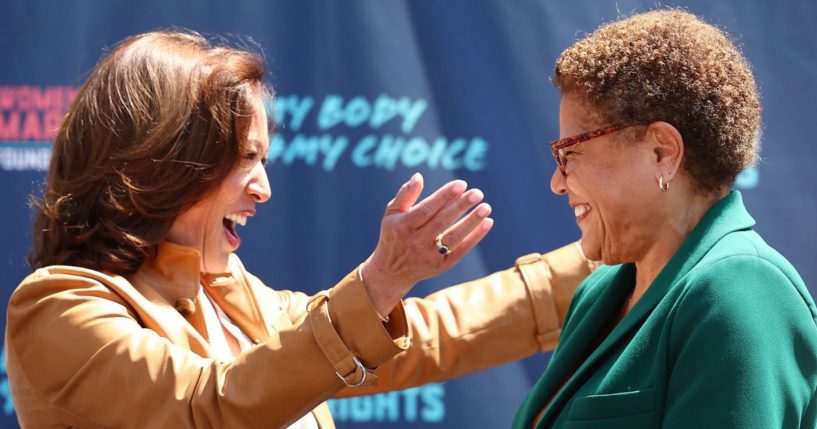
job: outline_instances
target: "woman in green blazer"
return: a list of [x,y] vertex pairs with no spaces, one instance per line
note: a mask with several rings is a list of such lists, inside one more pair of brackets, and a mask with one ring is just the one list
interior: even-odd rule
[[582,283],[572,302],[559,344],[545,373],[528,394],[513,423],[513,428],[817,428],[817,309],[797,271],[752,229],[754,223],[737,191],[729,192],[733,180],[756,158],[761,106],[749,64],[725,34],[685,11],[667,10],[641,14],[605,25],[563,52],[557,61],[554,82],[561,92],[560,127],[563,138],[551,144],[558,167],[550,181],[554,193],[567,195],[582,233],[582,248],[588,257],[606,263]]

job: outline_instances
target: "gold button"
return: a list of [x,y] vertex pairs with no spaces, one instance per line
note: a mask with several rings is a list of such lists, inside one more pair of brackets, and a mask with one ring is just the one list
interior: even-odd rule
[[175,308],[181,315],[186,317],[196,312],[196,308],[195,303],[192,299],[188,298],[181,298],[175,303]]

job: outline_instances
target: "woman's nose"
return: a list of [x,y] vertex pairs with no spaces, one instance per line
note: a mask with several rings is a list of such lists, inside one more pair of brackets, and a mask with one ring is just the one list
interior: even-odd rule
[[261,203],[266,202],[271,196],[271,190],[266,170],[263,164],[258,163],[254,168],[253,176],[247,186],[247,191],[257,203]]
[[562,195],[567,192],[566,187],[565,180],[566,178],[559,168],[555,168],[551,178],[550,184],[552,192],[558,195]]

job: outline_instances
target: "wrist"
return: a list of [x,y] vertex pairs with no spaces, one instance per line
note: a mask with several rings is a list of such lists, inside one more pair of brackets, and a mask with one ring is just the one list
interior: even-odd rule
[[[377,314],[380,319],[384,324],[389,322],[389,314],[384,315],[375,305],[375,310]],[[364,264],[363,263],[358,266],[357,271],[357,275],[359,279],[364,285],[364,289],[366,289],[365,284],[363,273],[363,268]],[[369,293],[367,289],[367,294]]]
[[357,273],[359,279],[363,285],[377,313],[384,322],[388,322],[388,316],[394,308],[402,299],[405,294],[411,287],[411,283],[399,282],[394,280],[389,277],[382,274],[382,270],[377,270],[370,258],[358,266]]

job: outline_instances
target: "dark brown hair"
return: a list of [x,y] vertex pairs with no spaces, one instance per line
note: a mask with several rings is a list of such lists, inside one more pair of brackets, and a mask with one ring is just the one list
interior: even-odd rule
[[238,162],[251,122],[254,98],[269,91],[263,83],[265,67],[262,56],[242,49],[215,45],[194,32],[158,31],[127,38],[102,58],[80,90],[56,136],[46,186],[41,199],[35,202],[36,214],[30,263],[33,268],[56,264],[70,264],[117,274],[133,274],[166,235],[177,216],[216,188]]
[[684,167],[697,184],[698,192],[709,193],[733,182],[738,173],[753,163],[757,152],[760,121],[760,103],[755,81],[748,62],[726,34],[692,14],[679,10],[661,10],[639,14],[602,26],[590,35],[576,42],[562,53],[556,63],[553,81],[561,92],[582,95],[607,125],[664,121],[673,124],[682,135],[685,147]]

